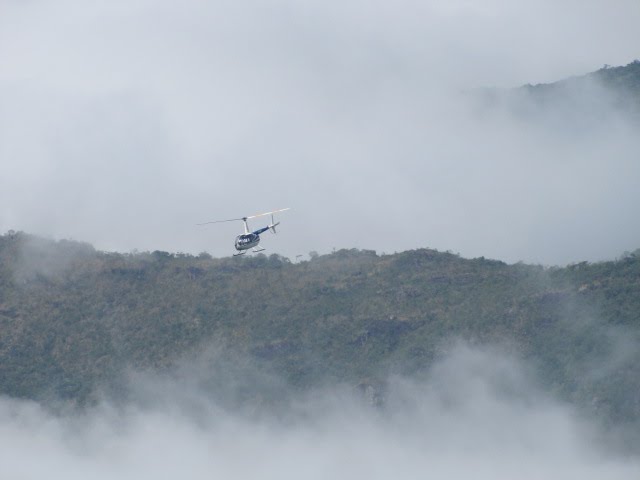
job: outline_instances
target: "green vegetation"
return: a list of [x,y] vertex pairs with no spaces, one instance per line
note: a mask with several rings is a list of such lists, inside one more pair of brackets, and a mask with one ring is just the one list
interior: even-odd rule
[[181,359],[212,344],[221,345],[240,356],[253,359],[284,378],[292,387],[302,389],[324,383],[347,382],[356,385],[378,381],[390,373],[419,374],[453,341],[460,338],[479,344],[499,344],[533,363],[547,388],[608,418],[627,422],[640,420],[640,250],[615,261],[548,268],[483,259],[464,259],[452,254],[425,249],[380,256],[371,251],[343,250],[296,264],[278,255],[215,259],[204,253],[198,256],[161,252],[126,254],[100,252],[85,244],[67,241],[54,242],[11,231],[0,238],[0,385],[2,394],[42,400],[53,398],[83,403],[91,400],[96,388],[112,384],[126,369],[165,370]]

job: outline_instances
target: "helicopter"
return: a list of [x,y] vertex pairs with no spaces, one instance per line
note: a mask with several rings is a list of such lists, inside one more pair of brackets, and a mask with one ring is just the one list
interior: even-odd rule
[[[242,221],[244,225],[244,233],[236,237],[235,242],[235,248],[238,252],[233,254],[234,257],[244,255],[250,248],[255,253],[256,253],[266,250],[262,247],[258,247],[260,240],[260,235],[269,229],[274,234],[276,234],[276,227],[281,223],[274,220],[274,214],[285,211],[291,208],[285,208],[277,210],[239,218],[212,221],[196,224],[199,226],[210,224],[237,221]],[[271,222],[268,226],[260,228],[254,231],[250,231],[247,221],[254,218],[261,217],[267,215],[271,215]]]

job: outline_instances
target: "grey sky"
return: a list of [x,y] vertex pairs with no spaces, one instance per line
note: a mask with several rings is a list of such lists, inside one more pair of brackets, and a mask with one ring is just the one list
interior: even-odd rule
[[287,255],[354,247],[390,252],[426,246],[473,256],[552,263],[611,258],[640,246],[640,227],[635,218],[640,197],[639,135],[630,125],[614,121],[577,133],[561,123],[533,128],[504,114],[478,120],[461,100],[460,91],[481,86],[508,86],[551,81],[601,68],[602,64],[625,64],[640,56],[640,4],[636,1],[472,1],[328,2],[137,1],[121,2],[65,0],[56,2],[0,0],[0,227],[87,241],[102,249],[157,249],[229,255],[239,225],[198,228],[195,223],[289,206],[278,239],[264,238],[268,251]]

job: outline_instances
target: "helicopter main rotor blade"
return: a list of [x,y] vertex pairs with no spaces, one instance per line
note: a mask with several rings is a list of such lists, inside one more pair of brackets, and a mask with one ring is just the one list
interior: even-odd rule
[[197,224],[195,224],[199,226],[204,225],[217,223],[221,223],[235,221],[241,221],[245,219],[246,218],[234,218],[236,219],[231,219],[223,220],[211,221]]
[[248,219],[256,218],[259,217],[269,215],[280,212],[285,211],[291,209],[289,208],[285,208],[283,209],[277,210],[269,212],[267,212],[246,217]]
[[285,208],[274,211],[262,213],[256,215],[245,217],[231,219],[211,221],[197,224],[198,226],[217,223],[221,223],[235,221],[245,221],[251,219],[276,213],[288,210],[291,208]]

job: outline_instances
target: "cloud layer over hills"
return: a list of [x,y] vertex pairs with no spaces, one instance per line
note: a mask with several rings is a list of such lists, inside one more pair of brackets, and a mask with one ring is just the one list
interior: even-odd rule
[[407,478],[494,479],[531,478],[564,479],[634,479],[640,471],[638,458],[617,453],[612,442],[606,442],[596,426],[541,392],[524,367],[515,359],[495,351],[459,345],[437,363],[423,382],[392,378],[386,392],[385,406],[381,409],[372,408],[366,400],[346,390],[317,391],[302,398],[293,399],[288,409],[277,414],[266,410],[240,411],[223,407],[213,399],[221,392],[196,386],[199,372],[182,370],[180,378],[137,378],[132,399],[124,405],[107,403],[83,413],[53,415],[34,404],[6,399],[0,399],[0,446],[4,454],[0,474],[6,478],[120,478],[124,479],[169,478],[338,478],[371,479],[395,477]]

